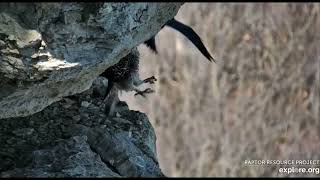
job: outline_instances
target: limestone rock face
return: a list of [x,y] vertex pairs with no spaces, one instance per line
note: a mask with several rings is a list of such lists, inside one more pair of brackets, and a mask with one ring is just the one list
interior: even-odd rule
[[27,116],[36,113],[65,96],[69,96],[89,89],[94,79],[107,68],[116,63],[132,49],[158,32],[165,23],[176,15],[182,3],[0,3],[0,119],[6,118]]

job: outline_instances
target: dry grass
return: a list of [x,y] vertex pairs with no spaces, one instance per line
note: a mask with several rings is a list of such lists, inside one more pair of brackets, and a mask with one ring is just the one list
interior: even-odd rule
[[[262,159],[320,159],[320,44],[320,4],[312,4],[258,3],[254,4],[186,3],[179,12],[176,18],[194,28],[217,60],[217,64],[209,63],[185,37],[170,28],[164,28],[157,36],[159,55],[154,55],[146,48],[141,45],[141,77],[146,77],[154,75],[159,79],[154,87],[157,93],[150,95],[148,99],[138,98],[133,98],[131,94],[125,94],[122,99],[127,99],[130,107],[147,113],[156,130],[157,136],[158,155],[162,169],[169,176],[206,176],[285,176],[278,173],[278,166],[246,166],[243,160]],[[291,174],[297,176],[308,176],[316,174],[301,174]]]

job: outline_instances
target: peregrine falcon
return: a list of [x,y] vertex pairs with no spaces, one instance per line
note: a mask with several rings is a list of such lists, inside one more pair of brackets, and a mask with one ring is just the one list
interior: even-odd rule
[[140,95],[144,97],[146,93],[152,93],[155,91],[150,88],[143,90],[139,90],[139,86],[145,83],[153,84],[157,80],[154,76],[141,80],[139,76],[139,52],[135,47],[129,54],[124,57],[116,64],[106,69],[100,76],[104,77],[108,79],[108,86],[104,97],[104,101],[106,105],[106,110],[107,114],[112,115],[115,111],[115,107],[119,101],[118,96],[118,90],[131,91],[136,91],[135,95]]
[[[128,55],[124,57],[116,64],[112,66],[107,69],[100,75],[108,79],[108,86],[107,91],[105,95],[104,100],[108,105],[109,102],[109,110],[105,110],[109,113],[114,113],[114,107],[119,101],[117,94],[118,90],[131,91],[136,91],[135,95],[140,95],[145,97],[145,93],[151,93],[155,91],[150,88],[143,90],[139,90],[138,86],[139,86],[145,83],[153,84],[157,79],[153,76],[143,80],[140,79],[139,74],[139,51],[135,47]],[[187,37],[210,62],[215,61],[210,54],[206,48],[203,44],[200,38],[193,29],[186,25],[182,23],[177,21],[173,18],[166,23],[162,28],[165,26],[168,26],[173,28],[180,32]],[[155,36],[144,42],[150,49],[157,53],[155,41]]]

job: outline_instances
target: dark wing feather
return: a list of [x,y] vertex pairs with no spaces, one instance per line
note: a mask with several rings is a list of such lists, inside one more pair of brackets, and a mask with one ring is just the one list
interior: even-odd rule
[[215,61],[210,54],[202,42],[201,38],[200,38],[194,30],[188,26],[178,21],[177,22],[174,18],[172,19],[165,24],[172,28],[178,31],[188,38],[200,51],[209,61]]
[[150,48],[153,52],[157,54],[158,53],[156,48],[155,37],[154,35],[153,37],[148,40],[144,42],[145,45]]

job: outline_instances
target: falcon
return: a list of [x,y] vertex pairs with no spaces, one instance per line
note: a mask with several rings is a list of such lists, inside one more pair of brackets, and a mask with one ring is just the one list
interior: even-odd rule
[[118,63],[106,69],[100,76],[104,77],[108,79],[108,85],[104,99],[104,104],[106,104],[106,112],[109,116],[113,116],[116,106],[119,102],[118,95],[118,90],[131,91],[136,91],[135,96],[140,95],[144,97],[146,93],[152,93],[155,91],[150,88],[144,90],[140,90],[138,87],[145,83],[153,84],[157,80],[154,76],[141,80],[139,76],[139,52],[135,47],[129,54],[122,58],[120,60]]
[[[104,102],[109,105],[105,106],[107,107],[106,111],[109,115],[114,113],[115,107],[119,101],[117,94],[118,90],[131,91],[136,91],[135,96],[140,95],[144,97],[146,93],[152,93],[155,91],[150,88],[144,90],[140,90],[138,87],[145,83],[153,84],[157,80],[154,76],[141,80],[139,76],[139,53],[137,48],[133,48],[129,54],[122,58],[120,60],[118,63],[108,68],[100,75],[108,79],[108,85],[106,93],[104,97]],[[215,61],[210,54],[204,45],[201,39],[192,28],[178,21],[173,18],[166,23],[162,28],[168,26],[180,32],[188,38],[197,48],[210,62]],[[155,35],[148,40],[143,43],[157,54],[157,50],[155,40]]]

